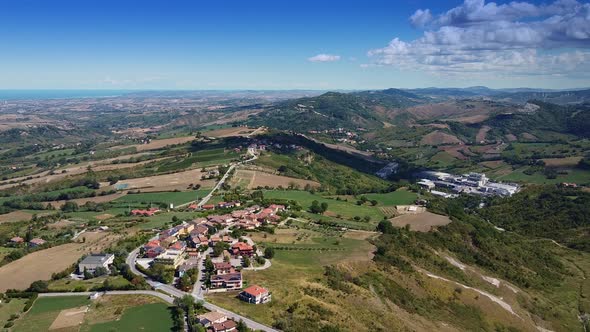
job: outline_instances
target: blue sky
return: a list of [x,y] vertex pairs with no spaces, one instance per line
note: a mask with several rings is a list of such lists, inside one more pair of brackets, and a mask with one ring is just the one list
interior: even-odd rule
[[102,0],[52,1],[4,0],[0,2],[0,89],[370,89],[396,87],[459,86],[484,85],[492,87],[511,87],[524,86],[556,88],[589,86],[590,7],[588,3],[569,0],[512,3],[477,0],[453,1],[390,0],[336,1],[232,1],[228,0],[206,1],[118,1]]

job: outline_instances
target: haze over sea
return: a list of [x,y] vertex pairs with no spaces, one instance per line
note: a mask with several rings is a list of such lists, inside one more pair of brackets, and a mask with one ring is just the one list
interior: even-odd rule
[[53,90],[46,89],[48,90],[0,90],[0,100],[12,100],[35,99],[52,99],[75,98],[83,98],[106,97],[120,96],[126,93],[131,92],[135,90],[86,90],[82,89],[78,90],[57,89]]

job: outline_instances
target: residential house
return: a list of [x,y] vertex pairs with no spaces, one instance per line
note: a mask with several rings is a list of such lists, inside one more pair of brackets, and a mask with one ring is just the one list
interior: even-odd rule
[[232,248],[232,253],[236,256],[246,256],[250,257],[254,254],[254,250],[252,246],[246,243],[242,242],[238,242],[234,244],[233,244],[231,248]]
[[146,210],[140,209],[135,209],[131,211],[132,216],[133,215],[140,216],[152,216],[156,214],[158,212],[160,212],[160,209],[156,208],[150,208]]
[[227,262],[218,262],[220,263],[215,263],[213,264],[217,275],[222,275],[226,274],[235,273],[235,271],[231,264]]
[[215,205],[213,204],[206,204],[202,206],[202,209],[207,210],[213,210],[215,209]]
[[212,275],[210,279],[211,283],[211,289],[219,289],[234,290],[238,290],[242,288],[242,276],[241,272],[234,272],[236,273],[231,273],[219,275]]
[[210,247],[214,247],[216,243],[220,242],[222,241],[221,237],[217,235],[214,235],[210,237],[209,241],[209,245]]
[[194,247],[198,247],[202,245],[207,245],[209,244],[209,240],[206,236],[202,235],[194,235],[192,236],[191,237],[191,242]]
[[190,233],[191,236],[198,235],[207,235],[209,231],[209,229],[207,226],[200,224],[198,225],[196,225]]
[[34,247],[36,247],[44,245],[46,242],[46,241],[40,238],[34,238],[29,241],[29,246]]
[[10,241],[11,243],[16,244],[20,244],[24,243],[24,239],[21,237],[17,236],[10,239]]
[[197,316],[197,320],[198,319],[200,324],[204,326],[206,328],[216,323],[222,323],[228,320],[227,316],[224,314],[220,312],[212,311],[213,312],[208,312]]
[[108,269],[114,260],[114,254],[90,254],[85,257],[78,265],[78,270],[81,274],[85,271],[90,273],[94,273],[98,267],[102,267],[108,270]]
[[268,290],[260,286],[256,285],[253,285],[246,288],[240,293],[238,297],[243,301],[254,304],[260,304],[269,302],[271,299],[271,295]]
[[226,332],[237,331],[237,324],[232,320],[226,320],[225,322],[212,324],[212,325],[209,330],[215,332]]

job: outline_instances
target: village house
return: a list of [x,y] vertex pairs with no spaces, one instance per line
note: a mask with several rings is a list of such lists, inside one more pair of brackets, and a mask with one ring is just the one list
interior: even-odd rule
[[252,246],[246,243],[242,242],[238,242],[234,244],[231,246],[232,252],[235,256],[246,256],[250,257],[254,254],[254,250]]
[[222,323],[228,320],[227,316],[221,312],[217,312],[213,311],[214,312],[208,312],[197,316],[197,320],[198,319],[200,324],[207,328],[213,324],[218,323]]
[[209,243],[209,239],[204,235],[194,235],[189,239],[191,239],[191,243],[194,247],[198,247],[202,245],[208,245]]
[[209,329],[210,331],[215,332],[226,332],[237,331],[237,324],[232,320],[227,320],[227,321],[220,323],[214,323]]
[[214,268],[216,272],[217,275],[222,275],[226,274],[235,273],[235,271],[231,264],[227,262],[220,262],[218,263],[214,263]]
[[151,258],[155,258],[166,250],[161,246],[161,241],[156,239],[156,240],[149,241],[148,243],[143,246],[143,252],[145,256],[146,257]]
[[242,276],[241,272],[232,273],[217,275],[212,275],[210,279],[211,285],[210,289],[238,290],[242,288]]
[[24,239],[21,237],[17,236],[10,239],[10,241],[11,243],[16,244],[20,244],[24,243]]
[[264,288],[257,285],[253,285],[244,289],[238,296],[240,300],[250,303],[255,304],[261,304],[269,302],[271,299],[271,295],[268,290]]
[[133,215],[140,216],[152,216],[156,214],[158,212],[160,212],[160,209],[156,208],[150,208],[146,210],[139,209],[135,209],[131,211],[132,216]]
[[209,231],[209,228],[206,226],[202,224],[201,224],[194,226],[194,227],[190,233],[191,236],[200,235],[207,235]]
[[34,238],[29,241],[29,246],[34,247],[36,247],[44,245],[46,242],[46,241],[40,238]]
[[213,210],[215,209],[215,205],[213,204],[206,204],[202,206],[202,209],[207,210]]

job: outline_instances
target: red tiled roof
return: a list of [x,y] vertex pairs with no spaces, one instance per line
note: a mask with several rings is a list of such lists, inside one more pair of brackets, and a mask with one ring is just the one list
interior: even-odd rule
[[260,286],[256,285],[251,285],[243,290],[243,292],[247,293],[255,297],[259,296],[265,293],[268,293],[268,290]]
[[241,251],[253,250],[253,247],[246,243],[240,242],[238,242],[233,245],[232,246],[233,249],[237,249]]
[[217,269],[225,269],[232,268],[232,265],[230,263],[226,262],[220,262],[218,263],[214,263],[214,268]]

